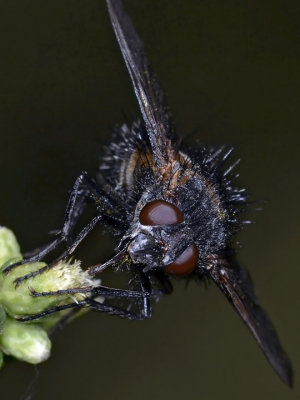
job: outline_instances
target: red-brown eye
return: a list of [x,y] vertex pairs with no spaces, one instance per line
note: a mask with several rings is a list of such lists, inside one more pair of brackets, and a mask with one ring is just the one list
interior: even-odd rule
[[170,203],[163,200],[154,200],[145,205],[141,211],[139,218],[141,224],[146,225],[152,226],[157,225],[167,225],[178,224],[183,222],[183,216],[180,210],[174,205]]
[[197,265],[198,259],[198,250],[196,245],[192,244],[174,261],[170,264],[165,267],[165,271],[170,274],[179,276],[186,275],[191,274],[189,273],[193,272]]

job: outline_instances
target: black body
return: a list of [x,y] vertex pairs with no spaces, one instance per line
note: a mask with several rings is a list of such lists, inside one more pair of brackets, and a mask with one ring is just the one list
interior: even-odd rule
[[[196,279],[209,278],[221,289],[251,331],[272,366],[286,384],[292,385],[292,371],[290,363],[266,314],[257,302],[248,273],[236,263],[232,246],[233,237],[246,221],[241,220],[240,215],[247,205],[245,190],[236,188],[233,183],[236,176],[232,171],[239,161],[225,167],[232,149],[196,148],[189,148],[178,138],[163,99],[163,95],[149,68],[142,44],[120,0],[107,0],[110,18],[138,100],[142,118],[129,126],[125,124],[117,129],[103,157],[96,180],[89,178],[85,172],[76,181],[71,194],[63,227],[54,241],[24,262],[40,260],[61,243],[67,243],[67,248],[57,259],[36,273],[19,278],[17,284],[49,268],[62,258],[70,255],[96,224],[100,222],[118,239],[118,245],[115,256],[104,264],[90,268],[91,276],[108,267],[131,271],[133,278],[127,291],[100,286],[95,288],[76,288],[60,293],[86,292],[88,297],[80,303],[72,303],[51,309],[37,315],[22,317],[22,321],[34,319],[61,309],[83,306],[133,319],[143,319],[151,316],[151,300],[173,290],[165,268],[177,259],[184,250],[193,243],[198,247],[198,264],[190,277]],[[144,206],[154,200],[163,200],[176,206],[185,217],[182,223],[172,225],[148,226],[141,224],[139,217]],[[72,238],[74,227],[86,204],[87,199],[93,199],[97,211],[94,218],[76,237]],[[137,302],[140,311],[134,312],[109,304],[106,300],[103,304],[96,301],[98,294],[108,299],[122,298],[129,302]],[[36,296],[51,295],[55,293],[32,293]],[[6,273],[19,264],[6,268]]]

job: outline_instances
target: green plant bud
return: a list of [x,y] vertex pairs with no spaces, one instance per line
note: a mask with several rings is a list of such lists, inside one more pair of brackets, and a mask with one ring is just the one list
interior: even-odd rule
[[84,299],[84,294],[60,295],[55,295],[40,297],[36,297],[32,296],[32,290],[39,292],[50,292],[86,286],[93,286],[99,282],[91,278],[87,272],[82,270],[79,261],[71,262],[62,261],[50,269],[35,277],[26,280],[16,287],[14,280],[47,265],[41,262],[26,264],[19,266],[3,277],[2,281],[0,281],[0,302],[3,306],[8,314],[13,317],[31,314],[36,314],[48,308],[68,302],[72,302]]
[[[42,262],[30,263],[18,266],[5,275],[1,274],[4,268],[22,259],[18,243],[12,231],[4,227],[0,227],[0,369],[3,364],[3,354],[10,355],[20,360],[35,364],[42,362],[50,356],[51,343],[47,333],[69,310],[63,311],[46,316],[41,320],[35,320],[30,323],[25,323],[11,319],[23,315],[37,314],[49,308],[67,303],[83,300],[86,294],[55,295],[40,297],[32,297],[32,291],[39,292],[54,292],[71,288],[92,287],[100,284],[100,280],[92,279],[87,272],[81,269],[79,261],[62,261],[52,268],[35,277],[25,280],[16,286],[15,279],[36,271],[46,265]],[[82,308],[76,316],[83,314],[87,311]]]
[[10,355],[20,360],[33,364],[39,363],[49,358],[51,349],[51,342],[45,330],[37,324],[25,324],[14,320],[10,318],[7,318],[3,332],[0,336],[0,347],[5,354]]
[[20,248],[18,243],[14,234],[10,229],[6,228],[7,227],[0,226],[0,265],[1,265],[11,258],[21,258]]

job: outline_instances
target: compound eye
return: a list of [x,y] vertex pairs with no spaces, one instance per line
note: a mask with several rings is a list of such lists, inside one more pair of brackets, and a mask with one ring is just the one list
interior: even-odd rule
[[187,275],[194,271],[197,265],[198,259],[198,250],[196,245],[194,244],[193,244],[187,248],[177,259],[170,264],[165,267],[165,272],[169,273],[170,274],[180,276]]
[[183,216],[180,210],[174,205],[170,203],[163,200],[154,200],[145,205],[141,211],[139,218],[141,224],[146,225],[152,226],[157,225],[167,225],[178,224],[183,222]]

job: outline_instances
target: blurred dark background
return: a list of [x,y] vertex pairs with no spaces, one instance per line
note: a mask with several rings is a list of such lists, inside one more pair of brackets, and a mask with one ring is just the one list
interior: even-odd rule
[[[217,1],[141,0],[125,2],[146,47],[148,57],[165,91],[179,132],[184,134],[196,131],[196,137],[205,143],[227,144],[236,146],[236,155],[241,157],[241,183],[248,187],[253,199],[266,201],[263,212],[253,214],[256,225],[248,227],[239,236],[239,261],[251,271],[261,303],[268,311],[292,360],[295,371],[295,388],[291,390],[284,386],[270,367],[250,334],[221,293],[212,284],[209,290],[192,282],[186,290],[184,282],[175,282],[175,293],[155,306],[152,319],[144,322],[131,322],[93,312],[69,325],[55,340],[51,359],[41,366],[35,393],[35,400],[59,398],[77,400],[87,397],[113,399],[247,399],[260,398],[277,400],[298,398],[300,392],[297,377],[300,364],[299,323],[299,179],[300,87],[299,80],[300,58],[300,1]],[[1,0],[0,5],[0,159],[1,169],[0,224],[13,228],[25,251],[48,242],[47,232],[61,226],[68,191],[82,169],[95,174],[99,156],[115,124],[138,116],[137,104],[111,28],[103,0],[75,1]],[[34,373],[33,367],[15,361],[0,372],[1,398],[16,400],[24,393]],[[104,260],[111,255],[112,245],[109,237],[96,232],[79,248],[85,266]],[[103,284],[111,284],[110,275],[105,274]]]

